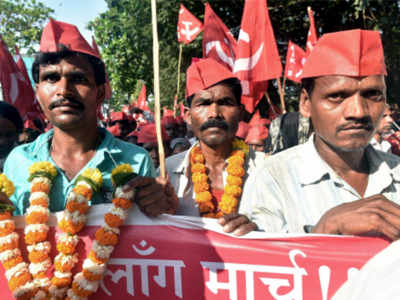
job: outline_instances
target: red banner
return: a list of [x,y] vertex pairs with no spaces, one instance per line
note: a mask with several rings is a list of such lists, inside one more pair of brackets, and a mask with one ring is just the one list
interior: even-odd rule
[[[137,299],[267,299],[328,300],[340,286],[373,256],[388,245],[387,241],[378,238],[313,235],[272,235],[254,231],[245,238],[236,238],[223,234],[216,220],[191,217],[165,216],[150,220],[134,208],[130,214],[127,225],[122,227],[120,241],[109,262],[107,271],[98,291],[91,299],[128,299],[133,296]],[[88,227],[80,234],[83,245],[79,248],[81,261],[89,250],[96,228],[103,223],[102,218],[108,207],[100,205],[91,208]],[[0,268],[0,286],[2,300],[12,299],[3,273],[4,269]]]

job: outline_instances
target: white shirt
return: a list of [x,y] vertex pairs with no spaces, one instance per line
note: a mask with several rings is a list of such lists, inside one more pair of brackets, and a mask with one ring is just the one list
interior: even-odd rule
[[383,152],[391,153],[391,145],[388,141],[384,140],[380,143],[374,138],[371,139],[370,143],[376,150],[384,151]]
[[[198,145],[197,141],[189,150],[172,156],[166,159],[166,169],[169,175],[171,183],[172,184],[179,199],[179,205],[176,214],[181,215],[196,216],[200,216],[198,206],[195,201],[195,195],[191,178],[190,163],[190,152],[192,148]],[[245,181],[250,173],[254,171],[256,168],[257,163],[263,162],[264,153],[257,154],[251,150],[245,162],[245,167],[246,173],[243,179]],[[228,173],[227,175],[226,167],[223,172],[223,180],[225,186]]]
[[[263,230],[270,232],[303,232],[304,225],[315,225],[326,211],[343,203],[351,202],[363,198],[352,187],[333,171],[331,167],[320,157],[315,148],[312,135],[306,143],[291,148],[265,159],[264,165],[259,167],[256,173],[252,173],[245,184],[240,211],[245,214]],[[390,154],[375,150],[371,147],[366,147],[366,153],[370,166],[370,173],[367,187],[364,198],[381,193],[388,199],[400,204],[400,158]]]

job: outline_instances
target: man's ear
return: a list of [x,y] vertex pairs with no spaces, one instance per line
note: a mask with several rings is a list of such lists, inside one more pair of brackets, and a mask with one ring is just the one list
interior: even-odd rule
[[184,115],[184,119],[187,124],[191,125],[191,117],[190,108],[186,109],[185,108]]
[[105,84],[103,84],[98,86],[97,87],[97,105],[99,105],[104,102],[105,98]]
[[307,91],[303,88],[301,91],[299,107],[299,111],[303,117],[305,117],[310,118],[311,114],[311,98]]

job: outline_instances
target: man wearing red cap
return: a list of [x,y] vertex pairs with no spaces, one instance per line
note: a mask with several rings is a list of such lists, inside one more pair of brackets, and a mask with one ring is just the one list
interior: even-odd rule
[[238,235],[242,235],[257,228],[246,216],[238,214],[242,188],[243,183],[248,175],[249,147],[242,141],[234,137],[242,117],[241,88],[239,80],[229,71],[212,59],[193,60],[187,71],[186,83],[187,103],[189,108],[185,115],[185,120],[190,126],[198,140],[189,150],[168,158],[166,164],[170,178],[179,199],[178,214],[219,218],[219,223],[223,226],[223,230]]
[[36,57],[32,69],[33,78],[36,84],[36,95],[47,118],[53,124],[53,129],[40,136],[32,143],[16,147],[5,164],[5,173],[13,182],[16,188],[11,200],[16,207],[16,214],[23,214],[27,209],[30,184],[28,180],[29,174],[28,169],[34,162],[49,161],[57,166],[58,174],[53,184],[50,211],[59,211],[64,209],[67,195],[72,188],[76,177],[88,168],[97,168],[102,172],[103,182],[101,192],[96,194],[91,201],[92,204],[111,202],[113,189],[110,177],[112,170],[121,163],[129,163],[135,172],[141,176],[127,184],[126,189],[138,188],[134,199],[147,215],[157,215],[168,210],[170,206],[169,199],[164,192],[162,179],[155,179],[155,170],[150,158],[146,151],[141,148],[114,138],[109,132],[97,127],[97,108],[104,99],[105,67],[98,54],[85,40],[74,25],[51,20],[44,29],[41,41],[40,51]]
[[375,235],[383,235],[392,240],[400,238],[400,160],[395,156],[375,150],[369,145],[386,107],[386,88],[384,76],[386,72],[381,41],[378,31],[353,30],[327,34],[321,37],[305,63],[302,80],[303,86],[300,103],[302,113],[311,119],[315,132],[305,144],[297,146],[272,156],[265,161],[264,167],[250,177],[246,184],[244,195],[247,201],[246,214],[264,230],[278,232],[306,232],[334,234]]

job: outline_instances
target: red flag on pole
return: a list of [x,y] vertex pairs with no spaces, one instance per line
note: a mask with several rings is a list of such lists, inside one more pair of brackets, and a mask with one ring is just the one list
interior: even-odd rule
[[150,111],[150,109],[147,105],[147,103],[146,98],[147,100],[146,93],[146,87],[143,83],[141,91],[137,99],[137,107],[144,111]]
[[235,58],[236,48],[237,43],[233,36],[227,27],[218,16],[217,16],[208,3],[205,3],[205,10],[203,36],[203,58],[212,58],[216,60],[223,65],[224,65],[231,70],[233,70]]
[[30,81],[26,81],[24,74],[20,70],[8,50],[6,45],[0,35],[0,80],[2,87],[3,99],[17,108],[23,120],[28,119],[32,114],[36,114],[36,110],[33,105],[34,97],[34,93]]
[[300,83],[301,81],[301,75],[303,71],[303,67],[306,60],[306,54],[303,49],[294,43],[290,41],[289,41],[286,59],[285,72],[285,77],[286,77],[295,82]]
[[203,25],[201,21],[200,21],[192,14],[181,4],[180,6],[179,13],[177,29],[178,41],[187,44],[194,40],[201,32],[203,29]]
[[[105,99],[110,99],[112,95],[112,91],[109,79],[107,73],[106,75],[105,92]],[[101,55],[96,42],[94,38],[94,36],[92,36],[92,46],[94,50],[98,55],[100,58],[101,60]]]
[[306,55],[308,56],[312,50],[318,39],[317,35],[316,30],[314,19],[314,14],[311,8],[312,7],[308,7],[308,13],[310,25],[307,38],[306,51]]

